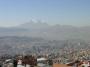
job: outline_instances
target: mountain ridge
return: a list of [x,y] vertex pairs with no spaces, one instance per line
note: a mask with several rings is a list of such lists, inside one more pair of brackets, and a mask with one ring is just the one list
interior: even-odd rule
[[32,37],[30,36],[35,37],[41,37],[47,39],[54,39],[52,40],[56,39],[58,40],[71,39],[81,39],[90,40],[90,26],[77,27],[69,25],[62,25],[58,24],[54,25],[50,25],[46,23],[40,22],[35,23],[37,22],[27,22],[29,23],[25,23],[15,27],[0,28],[0,36],[25,36]]

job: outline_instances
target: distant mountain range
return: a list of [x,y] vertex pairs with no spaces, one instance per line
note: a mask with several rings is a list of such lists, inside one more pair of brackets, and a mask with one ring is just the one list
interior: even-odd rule
[[79,39],[90,40],[90,26],[82,27],[78,27],[66,25],[58,25],[60,24],[53,25],[49,25],[46,23],[41,22],[39,21],[36,23],[32,21],[31,21],[27,23],[25,23],[15,27],[1,28],[0,29],[0,36],[21,36],[36,37],[41,37],[46,39],[59,40],[74,39]]
[[60,24],[52,25],[48,25],[47,23],[37,22],[38,23],[32,22],[28,22],[30,23],[25,23],[15,27],[2,28],[1,26],[0,31],[0,55],[7,54],[12,54],[10,55],[14,54],[12,55],[19,53],[23,53],[25,50],[25,52],[29,52],[33,53],[32,52],[36,53],[41,52],[43,53],[46,52],[50,53],[57,52],[61,49],[65,49],[64,48],[66,49],[66,47],[69,48],[77,50],[81,48],[88,49],[90,48],[90,26],[82,27],[77,27],[66,25],[58,25]]

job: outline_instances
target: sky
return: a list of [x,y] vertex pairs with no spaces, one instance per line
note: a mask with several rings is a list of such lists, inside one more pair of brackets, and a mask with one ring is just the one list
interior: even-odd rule
[[40,21],[47,22],[49,24],[53,24],[68,25],[81,26],[85,26],[90,25],[90,0],[0,0],[0,26],[4,27],[13,26],[14,26],[28,22],[31,20],[37,21],[38,20],[42,20]]

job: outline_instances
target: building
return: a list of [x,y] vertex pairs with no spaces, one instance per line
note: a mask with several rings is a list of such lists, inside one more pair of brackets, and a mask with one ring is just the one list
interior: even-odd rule
[[73,66],[68,66],[65,64],[53,64],[53,67],[71,67]]

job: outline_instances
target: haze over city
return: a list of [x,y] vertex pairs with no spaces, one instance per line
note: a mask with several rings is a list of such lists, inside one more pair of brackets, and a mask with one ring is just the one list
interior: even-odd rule
[[0,67],[90,67],[90,0],[0,0]]
[[31,20],[36,20],[34,21],[40,20],[47,23],[52,25],[53,24],[67,25],[80,26],[89,26],[90,24],[90,0],[0,0],[0,27],[3,27],[16,26],[20,24],[22,24],[30,21]]

